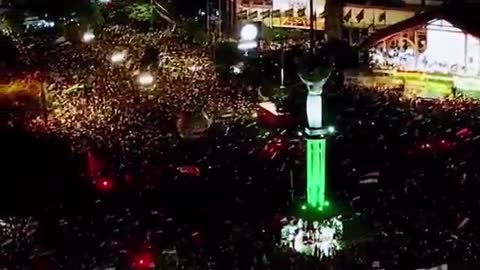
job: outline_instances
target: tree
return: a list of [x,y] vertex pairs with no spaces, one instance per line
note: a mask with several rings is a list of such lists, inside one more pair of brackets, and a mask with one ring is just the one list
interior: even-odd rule
[[157,20],[157,19],[161,18],[166,21],[175,26],[175,22],[164,4],[161,4],[154,0],[147,1],[149,2],[141,1],[129,5],[125,7],[128,18],[136,22],[154,24]]
[[4,16],[0,18],[0,34],[6,35],[10,35],[12,31],[12,25],[10,21]]
[[156,13],[153,5],[148,3],[142,3],[144,4],[137,3],[135,3],[127,7],[127,13],[129,18],[134,21],[142,23],[153,23],[155,20]]
[[90,2],[90,3],[78,9],[78,14],[80,21],[81,25],[88,25],[92,27],[96,27],[103,24],[105,21],[101,13],[100,7],[95,3],[94,2]]

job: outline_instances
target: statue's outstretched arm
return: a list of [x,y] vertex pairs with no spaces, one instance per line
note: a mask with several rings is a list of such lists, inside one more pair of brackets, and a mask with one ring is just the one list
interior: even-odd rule
[[298,75],[302,82],[308,87],[312,85],[312,82],[305,80],[303,76],[299,73],[298,74]]
[[298,73],[298,75],[301,80],[307,87],[309,91],[309,92],[319,94],[323,91],[323,87],[331,75],[331,74],[330,70],[328,73],[316,73],[312,75],[314,76],[309,76],[313,79],[309,80],[305,79],[304,75],[300,73]]

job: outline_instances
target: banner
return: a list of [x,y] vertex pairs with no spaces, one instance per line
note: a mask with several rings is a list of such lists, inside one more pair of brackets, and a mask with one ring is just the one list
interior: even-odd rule
[[306,15],[306,8],[300,8],[302,9],[298,9],[297,12],[297,16],[300,17],[305,17]]
[[287,17],[293,17],[294,12],[292,11],[294,11],[292,7],[291,9],[289,9],[284,12],[284,16]]
[[242,10],[238,13],[237,17],[239,20],[243,20],[247,19],[247,10],[245,9],[246,10]]
[[[310,0],[273,0],[273,9],[280,9],[281,11],[285,11],[291,9],[298,11],[304,9],[305,13],[305,16],[309,16],[310,12]],[[325,9],[325,0],[313,0],[313,13],[317,14],[321,14]],[[300,14],[297,11],[297,16],[301,18],[301,11]]]
[[[262,5],[254,4],[253,0],[244,2],[239,0],[236,6],[237,15],[239,20],[246,20],[250,12],[258,11],[259,14],[255,20],[263,19],[265,24],[277,27],[282,27],[308,29],[309,22],[306,22],[310,16],[310,0],[279,0],[263,1]],[[415,15],[415,10],[395,7],[384,7],[370,6],[347,3],[343,8],[343,23],[345,27],[363,28],[367,28],[373,25],[375,29],[397,23]],[[314,14],[318,14],[314,28],[320,30],[324,29],[324,16],[319,14],[324,14],[325,8],[325,0],[313,0]],[[268,18],[267,14],[272,16]]]
[[258,11],[256,10],[254,11],[249,13],[248,15],[248,19],[251,20],[257,19],[258,15]]
[[350,8],[346,14],[345,14],[343,19],[345,22],[349,22],[352,16],[352,11]]
[[270,16],[270,10],[264,10],[266,11],[262,11],[260,14],[263,20],[264,19],[269,18]]
[[280,18],[281,16],[281,12],[278,8],[277,10],[273,10],[272,13],[272,17],[276,18]]
[[359,5],[348,3],[343,7],[343,16],[344,26],[348,27],[361,28],[368,28],[372,23],[376,27],[384,27],[390,25],[392,25],[410,18],[415,15],[414,11],[409,9],[405,9],[393,7],[380,7]]
[[384,12],[380,14],[379,17],[378,21],[381,22],[386,22],[386,12]]
[[365,16],[364,14],[365,12],[363,8],[356,16],[357,22],[359,23],[363,20]]
[[[310,7],[310,0],[264,0],[262,5],[259,0],[257,5],[254,0],[248,1],[237,0],[236,3],[236,13],[239,20],[247,20],[255,21],[262,20],[267,26],[292,28],[303,29],[309,29]],[[312,13],[317,14],[323,14],[325,9],[325,0],[313,0],[313,7],[314,9]],[[315,19],[314,29],[323,30],[324,28],[324,17],[317,17],[316,21]],[[258,12],[256,17],[250,14],[256,11]]]

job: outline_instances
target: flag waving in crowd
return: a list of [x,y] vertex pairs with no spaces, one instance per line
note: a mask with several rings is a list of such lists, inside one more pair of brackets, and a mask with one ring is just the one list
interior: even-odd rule
[[380,172],[376,171],[377,172],[373,172],[362,175],[359,179],[359,184],[378,184],[379,176],[380,176]]

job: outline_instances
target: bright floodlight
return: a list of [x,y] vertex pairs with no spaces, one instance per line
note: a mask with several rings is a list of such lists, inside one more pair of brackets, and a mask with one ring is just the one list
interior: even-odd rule
[[127,54],[125,50],[123,51],[113,53],[110,59],[112,63],[119,63],[123,62],[126,58],[126,54]]
[[82,41],[86,43],[93,41],[95,38],[95,36],[93,32],[87,31],[89,32],[85,32],[82,37]]
[[257,38],[258,32],[258,28],[253,24],[247,24],[243,26],[240,33],[241,40],[250,41],[254,40]]
[[144,86],[151,85],[153,83],[154,79],[152,75],[148,72],[143,72],[145,73],[141,73],[138,77],[138,80],[139,84]]

